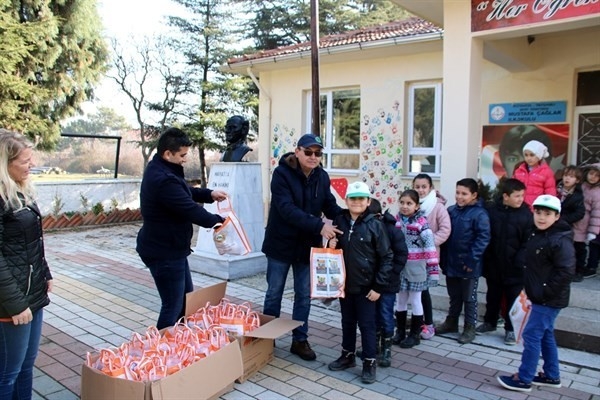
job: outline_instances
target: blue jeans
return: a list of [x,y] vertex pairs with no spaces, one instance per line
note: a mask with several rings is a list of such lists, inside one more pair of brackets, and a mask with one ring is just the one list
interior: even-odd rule
[[376,302],[371,301],[366,298],[365,293],[360,294],[346,294],[346,298],[340,298],[341,313],[342,319],[342,349],[351,352],[355,352],[356,348],[357,324],[361,334],[362,355],[363,359],[372,359],[376,358],[376,325],[375,321],[376,309]]
[[[293,340],[298,341],[306,341],[308,337],[308,319],[310,311],[310,271],[308,263],[293,263],[291,266],[293,271],[294,285],[294,298],[292,318],[295,320],[304,322],[304,324],[292,331]],[[263,310],[263,314],[279,317],[281,309],[281,303],[290,264],[267,257],[267,278],[268,287],[265,297]]]
[[32,398],[32,383],[34,363],[38,352],[41,334],[43,317],[43,308],[33,313],[33,320],[29,324],[23,325],[14,325],[13,322],[0,322],[0,399],[24,400]]
[[151,259],[153,258],[142,257],[142,261],[149,268],[156,285],[162,303],[160,313],[156,326],[159,330],[173,325],[185,314],[185,297],[186,293],[192,292],[194,288],[187,258],[182,258],[173,260]]
[[396,293],[381,293],[380,297],[376,303],[376,330],[381,332],[385,338],[393,336],[395,327],[394,311],[394,307],[396,299]]
[[543,366],[543,371],[546,377],[553,379],[560,379],[558,352],[554,334],[554,322],[561,309],[536,304],[532,304],[531,312],[522,334],[524,345],[521,361],[521,365],[518,372],[520,380],[526,383],[531,383],[536,374],[540,351],[544,361]]

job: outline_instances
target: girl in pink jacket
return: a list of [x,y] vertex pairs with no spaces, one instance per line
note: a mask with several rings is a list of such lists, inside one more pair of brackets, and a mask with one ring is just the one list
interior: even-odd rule
[[523,149],[523,153],[525,161],[518,165],[513,174],[513,178],[517,179],[524,183],[526,187],[524,200],[532,210],[532,203],[537,197],[543,194],[557,195],[556,190],[556,182],[554,173],[544,159],[549,157],[548,148],[542,143],[536,140],[531,140],[524,145]]
[[[596,163],[588,166],[583,167],[584,171],[584,181],[582,185],[585,209],[585,214],[582,219],[573,224],[575,253],[576,253],[576,275],[574,279],[577,282],[583,279],[595,276],[598,264],[599,244],[596,236],[600,235],[600,163]],[[588,254],[588,246],[589,248],[589,257]]]
[[[420,200],[420,207],[423,212],[434,235],[434,240],[436,248],[439,254],[441,244],[447,240],[451,232],[451,225],[450,218],[445,206],[446,200],[434,189],[431,177],[428,174],[422,173],[416,176],[413,180],[413,189],[419,194]],[[424,310],[424,322],[420,336],[423,339],[430,339],[435,335],[435,331],[433,323],[432,306],[431,297],[428,288],[421,291],[421,299]]]

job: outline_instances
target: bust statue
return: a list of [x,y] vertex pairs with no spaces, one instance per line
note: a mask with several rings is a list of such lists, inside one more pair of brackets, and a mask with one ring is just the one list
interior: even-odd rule
[[225,130],[227,146],[221,157],[221,161],[228,162],[240,162],[247,152],[252,151],[252,149],[246,145],[246,141],[249,130],[249,121],[243,117],[238,115],[236,115],[229,118],[226,123]]

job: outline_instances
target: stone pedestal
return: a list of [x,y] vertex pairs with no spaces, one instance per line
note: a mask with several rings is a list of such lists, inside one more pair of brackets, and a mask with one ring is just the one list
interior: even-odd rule
[[[219,255],[214,244],[212,236],[212,229],[199,228],[197,244],[193,252],[188,259],[191,270],[227,280],[245,277],[266,271],[266,256],[260,251],[264,236],[264,209],[263,205],[260,163],[234,162],[221,162],[212,164],[207,188],[214,190],[221,190],[228,193],[232,206],[248,237],[252,250],[249,254],[242,256]],[[217,213],[217,203],[205,204],[205,208],[212,213]]]

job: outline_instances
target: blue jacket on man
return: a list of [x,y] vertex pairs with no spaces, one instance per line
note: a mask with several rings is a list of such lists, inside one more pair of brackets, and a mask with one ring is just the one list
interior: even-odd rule
[[168,162],[156,154],[145,169],[140,191],[140,207],[143,219],[143,225],[138,234],[136,250],[140,256],[149,258],[162,259],[174,259],[188,256],[191,252],[191,241],[193,234],[192,223],[209,229],[224,220],[218,215],[209,213],[197,203],[212,203],[211,190],[190,187],[184,179],[184,171],[181,165]]
[[294,153],[290,152],[283,155],[279,162],[279,166],[274,170],[271,182],[271,203],[262,251],[266,256],[280,261],[292,263],[294,262],[309,263],[310,253],[310,247],[322,247],[322,237],[320,233],[324,225],[321,216],[323,212],[328,219],[332,219],[343,210],[338,206],[330,188],[330,179],[327,173],[320,166],[314,169],[307,177],[302,171]]

